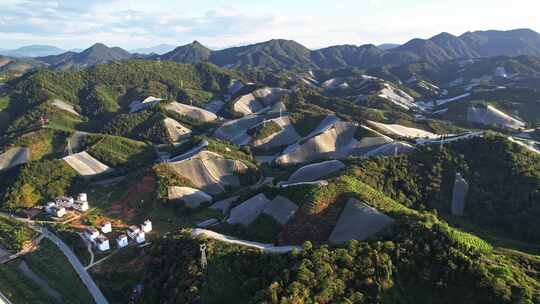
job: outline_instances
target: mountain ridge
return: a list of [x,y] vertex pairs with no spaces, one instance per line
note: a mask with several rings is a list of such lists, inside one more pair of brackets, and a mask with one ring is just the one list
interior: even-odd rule
[[192,43],[179,46],[168,52],[161,54],[132,54],[118,47],[108,47],[100,42],[81,52],[68,51],[60,54],[39,57],[35,59],[47,63],[51,68],[60,69],[77,68],[119,60],[134,58],[153,60],[166,60],[182,63],[210,62],[219,66],[230,68],[246,68],[255,67],[273,69],[336,69],[349,67],[366,68],[388,65],[401,65],[419,62],[427,62],[433,64],[439,64],[450,60],[479,58],[501,56],[540,56],[540,34],[530,29],[517,29],[506,31],[495,30],[467,32],[459,36],[444,32],[427,39],[414,38],[404,44],[378,47],[372,44],[366,44],[357,46],[352,44],[338,45],[312,50],[293,40],[274,39],[263,42],[217,50],[213,50],[196,41]]

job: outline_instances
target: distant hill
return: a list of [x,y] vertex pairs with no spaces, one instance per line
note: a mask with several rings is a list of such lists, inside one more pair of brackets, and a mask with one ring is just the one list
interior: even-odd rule
[[386,44],[381,44],[377,46],[379,48],[385,50],[389,50],[397,47],[401,45],[400,44],[388,43],[384,43]]
[[[388,44],[377,46],[370,44],[357,46],[353,45],[332,46],[316,50],[312,50],[292,40],[276,39],[254,44],[217,50],[213,50],[196,41],[192,43],[174,48],[169,45],[160,45],[153,47],[133,50],[134,54],[117,47],[110,48],[99,43],[81,52],[70,51],[58,54],[37,57],[36,59],[44,62],[54,69],[79,68],[92,65],[131,58],[173,61],[179,63],[194,63],[207,61],[223,67],[234,68],[297,69],[336,69],[352,67],[357,68],[372,68],[388,65],[397,66],[421,62],[437,64],[452,60],[481,58],[499,56],[540,56],[540,34],[529,29],[519,29],[507,31],[484,31],[468,32],[458,37],[448,33],[442,33],[427,39],[415,38],[402,45]],[[42,46],[30,46],[23,50],[19,49],[19,54],[41,54],[38,52],[59,52],[63,50]]]
[[194,63],[204,61],[208,61],[211,54],[211,50],[202,45],[198,41],[194,41],[193,43],[175,48],[171,51],[159,56],[154,57],[161,60],[167,60],[184,63]]
[[68,52],[57,55],[35,58],[46,63],[53,68],[62,70],[72,68],[80,68],[97,64],[111,62],[111,61],[128,59],[132,57],[130,53],[118,47],[107,47],[105,44],[97,43],[89,48],[79,53],[73,52]]
[[44,45],[31,45],[27,46],[24,46],[13,50],[3,49],[0,50],[0,55],[3,55],[13,57],[39,57],[53,55],[57,55],[66,52],[66,51],[60,48],[54,46]]
[[164,44],[160,44],[155,46],[144,48],[139,48],[130,50],[130,53],[143,54],[148,54],[146,55],[152,54],[156,54],[160,55],[171,51],[176,48],[175,47],[174,45]]
[[310,50],[304,46],[294,41],[278,39],[255,44],[213,51],[197,42],[179,47],[174,50],[159,57],[160,59],[186,63],[192,63],[198,61],[209,61],[220,66],[233,67],[260,67],[273,69],[290,68],[313,69],[311,68],[332,69],[348,67],[369,68],[386,65],[401,65],[419,62],[440,63],[450,60],[489,57],[502,55],[513,56],[525,55],[534,56],[540,56],[540,34],[528,29],[521,29],[508,31],[486,31],[468,32],[458,37],[448,33],[442,33],[428,39],[413,39],[403,45],[387,44],[379,46],[368,44],[359,46],[351,45],[332,46],[316,50]]
[[250,66],[255,67],[280,68],[286,67],[313,68],[318,67],[311,61],[311,51],[303,45],[291,40],[276,39],[265,42],[246,46],[230,48],[213,52],[209,61],[221,66],[234,67],[246,67]]

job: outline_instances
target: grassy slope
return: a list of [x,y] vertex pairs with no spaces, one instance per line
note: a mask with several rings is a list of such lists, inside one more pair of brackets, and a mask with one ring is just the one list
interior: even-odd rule
[[42,304],[53,303],[53,299],[48,296],[39,286],[19,272],[17,268],[17,262],[6,265],[2,265],[0,268],[0,291],[13,303],[44,303]]
[[92,298],[72,267],[63,254],[49,240],[43,240],[38,250],[25,256],[24,259],[32,270],[45,279],[46,279],[50,286],[62,294],[68,303],[94,303]]

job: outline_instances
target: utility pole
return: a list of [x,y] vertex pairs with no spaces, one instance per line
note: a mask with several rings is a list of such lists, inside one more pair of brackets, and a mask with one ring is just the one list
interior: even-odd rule
[[73,153],[71,143],[71,138],[68,138],[67,142],[68,154],[68,155],[72,155]]
[[201,260],[200,265],[201,263],[201,267],[204,271],[206,269],[207,265],[206,248],[207,248],[206,244],[200,244]]

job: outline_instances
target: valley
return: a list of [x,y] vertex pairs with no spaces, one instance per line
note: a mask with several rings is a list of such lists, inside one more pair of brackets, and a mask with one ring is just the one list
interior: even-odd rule
[[[98,43],[86,50],[26,58],[10,57],[0,68],[0,206],[0,293],[14,303],[517,303],[540,303],[540,116],[540,34],[528,30],[468,32],[458,37],[443,33],[426,40],[415,39],[387,51],[373,45],[333,47],[312,51],[293,41],[279,40],[214,51],[197,42],[157,55],[137,55]],[[18,70],[9,67],[10,63],[35,62],[35,67]],[[499,48],[501,39],[513,47]]]

